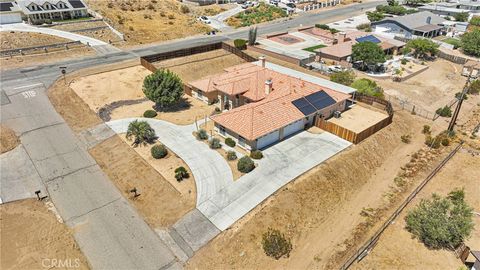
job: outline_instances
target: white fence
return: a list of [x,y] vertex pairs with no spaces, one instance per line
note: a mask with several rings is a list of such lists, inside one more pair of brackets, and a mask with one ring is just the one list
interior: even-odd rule
[[328,1],[314,4],[304,6],[303,11],[309,11],[323,8],[333,6],[335,6],[341,3],[341,0],[330,0],[332,1]]

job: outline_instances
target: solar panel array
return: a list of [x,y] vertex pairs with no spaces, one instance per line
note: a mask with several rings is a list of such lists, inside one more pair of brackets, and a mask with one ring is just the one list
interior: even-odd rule
[[356,38],[356,41],[360,43],[361,42],[366,42],[381,43],[381,41],[376,37],[372,35],[369,35],[367,36]]
[[13,6],[13,4],[9,2],[5,3],[0,3],[0,11],[11,11],[11,9]]
[[336,101],[324,91],[320,91],[315,93],[314,93],[296,100],[292,101],[292,104],[306,116],[336,103]]
[[85,7],[81,1],[77,0],[68,0],[68,1],[74,9],[75,8],[83,8]]

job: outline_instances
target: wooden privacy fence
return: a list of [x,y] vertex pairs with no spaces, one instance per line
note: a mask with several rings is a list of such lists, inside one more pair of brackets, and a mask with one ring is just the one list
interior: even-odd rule
[[317,118],[315,125],[321,129],[336,135],[342,138],[355,144],[359,143],[372,135],[390,124],[393,120],[393,108],[390,102],[379,98],[364,95],[356,93],[355,100],[366,104],[373,105],[374,102],[383,105],[385,110],[389,116],[381,121],[358,133],[355,132],[331,122],[325,120],[320,118]]
[[220,42],[204,45],[187,48],[171,51],[151,55],[140,57],[140,64],[150,71],[155,72],[157,69],[152,63],[169,59],[188,56],[220,49],[222,49],[236,55],[244,60],[248,62],[252,62],[257,61],[257,59],[245,53],[239,49],[226,43]]

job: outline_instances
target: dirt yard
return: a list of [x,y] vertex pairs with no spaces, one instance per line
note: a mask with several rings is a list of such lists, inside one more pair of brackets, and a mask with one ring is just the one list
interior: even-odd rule
[[[139,155],[162,176],[166,180],[183,196],[194,202],[196,201],[196,189],[194,177],[190,169],[186,163],[172,151],[168,149],[168,155],[161,159],[154,159],[151,155],[150,149],[154,145],[149,145],[145,146],[141,145],[136,147],[132,147],[138,155]],[[179,183],[175,178],[175,169],[181,166],[185,167],[190,175],[189,178]],[[120,137],[123,141],[129,145],[131,145],[132,142],[126,139],[125,134],[121,134]]]
[[127,45],[136,45],[187,37],[198,34],[203,34],[210,30],[210,27],[199,22],[193,14],[182,12],[181,5],[178,1],[172,0],[159,0],[149,1],[143,0],[139,1],[133,0],[111,0],[105,1],[89,0],[86,1],[90,8],[103,15],[111,24],[115,28],[124,34],[126,39]]
[[214,75],[223,72],[225,68],[244,63],[246,62],[239,57],[224,50],[221,49],[207,52],[184,57],[176,58],[154,63],[157,68],[165,68],[177,73],[184,82],[189,82],[203,78],[210,75]]
[[433,62],[427,62],[428,69],[415,76],[402,82],[394,82],[390,79],[386,80],[376,80],[378,84],[382,87],[387,95],[396,96],[404,100],[422,107],[425,110],[433,112],[440,107],[444,106],[455,98],[455,93],[462,91],[466,78],[461,75],[462,67],[442,59],[438,59]]
[[[397,112],[393,123],[366,140],[311,170],[283,188],[238,222],[229,230],[225,231],[197,253],[187,264],[189,269],[246,268],[254,265],[258,268],[304,269],[308,268],[325,269],[332,256],[343,249],[342,245],[350,236],[355,228],[364,219],[360,214],[364,208],[374,208],[385,204],[388,200],[383,196],[393,184],[396,172],[411,159],[410,155],[423,146],[424,136],[421,132],[421,128],[424,123],[422,119],[404,112]],[[292,239],[293,250],[288,259],[273,260],[265,255],[261,247],[261,235],[270,227],[279,229]],[[406,133],[412,134],[412,140],[410,144],[401,143],[400,136]]]
[[[429,198],[433,192],[445,196],[447,193],[456,188],[465,188],[466,196],[466,200],[469,205],[473,207],[475,212],[480,212],[480,197],[478,196],[480,184],[480,155],[472,156],[467,149],[459,151],[435,177],[430,182],[412,203],[383,234],[373,251],[352,269],[459,269],[462,264],[453,252],[444,250],[431,250],[427,248],[417,239],[413,239],[411,234],[405,230],[405,223],[404,219],[406,214],[411,209],[419,202],[421,198]],[[474,251],[480,249],[480,216],[474,215],[475,229],[471,237],[466,241],[466,245],[471,247]]]
[[[104,120],[125,118],[130,117],[141,117],[145,110],[153,109],[154,103],[145,99],[142,89],[143,79],[152,72],[139,65],[135,66],[77,78],[69,85],[82,100],[88,105],[91,110],[97,113],[108,105],[114,103],[120,104],[108,109],[108,113],[101,112],[109,118],[103,117]],[[189,96],[185,95],[183,101],[175,108],[171,110],[163,112],[159,112],[156,118],[181,125],[192,124],[197,119],[210,115],[214,111],[214,106],[210,106],[200,101]]]
[[9,151],[13,149],[20,144],[20,140],[19,139],[16,135],[14,131],[7,127],[2,125],[0,125],[0,153],[4,153]]
[[22,48],[29,47],[49,45],[53,44],[58,43],[70,42],[71,40],[66,39],[59,37],[39,33],[19,32],[0,32],[1,47],[0,45],[1,50],[6,50]]
[[347,111],[343,112],[340,118],[331,117],[328,121],[343,127],[354,132],[359,133],[368,128],[372,126],[386,118],[388,118],[388,114],[379,112],[375,110],[371,109],[366,106],[354,106],[353,108]]
[[[153,228],[165,228],[171,226],[180,218],[195,207],[195,193],[193,189],[191,193],[182,194],[168,181],[151,166],[130,146],[126,143],[118,136],[114,136],[101,143],[89,150],[90,153],[95,159],[102,169],[125,197],[134,205],[149,225]],[[135,187],[141,195],[135,198],[131,195],[133,194],[128,191]],[[193,183],[193,179],[188,179],[180,184],[185,185]]]
[[32,199],[29,199],[0,205],[1,239],[0,246],[1,255],[0,266],[1,269],[68,269],[65,267],[54,267],[53,259],[59,260],[70,265],[76,269],[89,269],[88,263],[78,247],[69,229],[63,224],[58,221],[55,215],[44,202]]

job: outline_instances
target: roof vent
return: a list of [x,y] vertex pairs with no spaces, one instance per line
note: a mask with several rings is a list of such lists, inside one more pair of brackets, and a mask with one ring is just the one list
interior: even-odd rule
[[269,79],[265,81],[265,93],[266,95],[270,94],[273,89],[272,85],[273,87],[273,84],[272,79]]
[[260,63],[261,61],[261,65],[264,69],[266,65],[266,57],[262,55],[262,56],[259,57]]
[[431,16],[428,16],[426,19],[426,23],[429,24],[431,24],[431,18],[432,20]]

